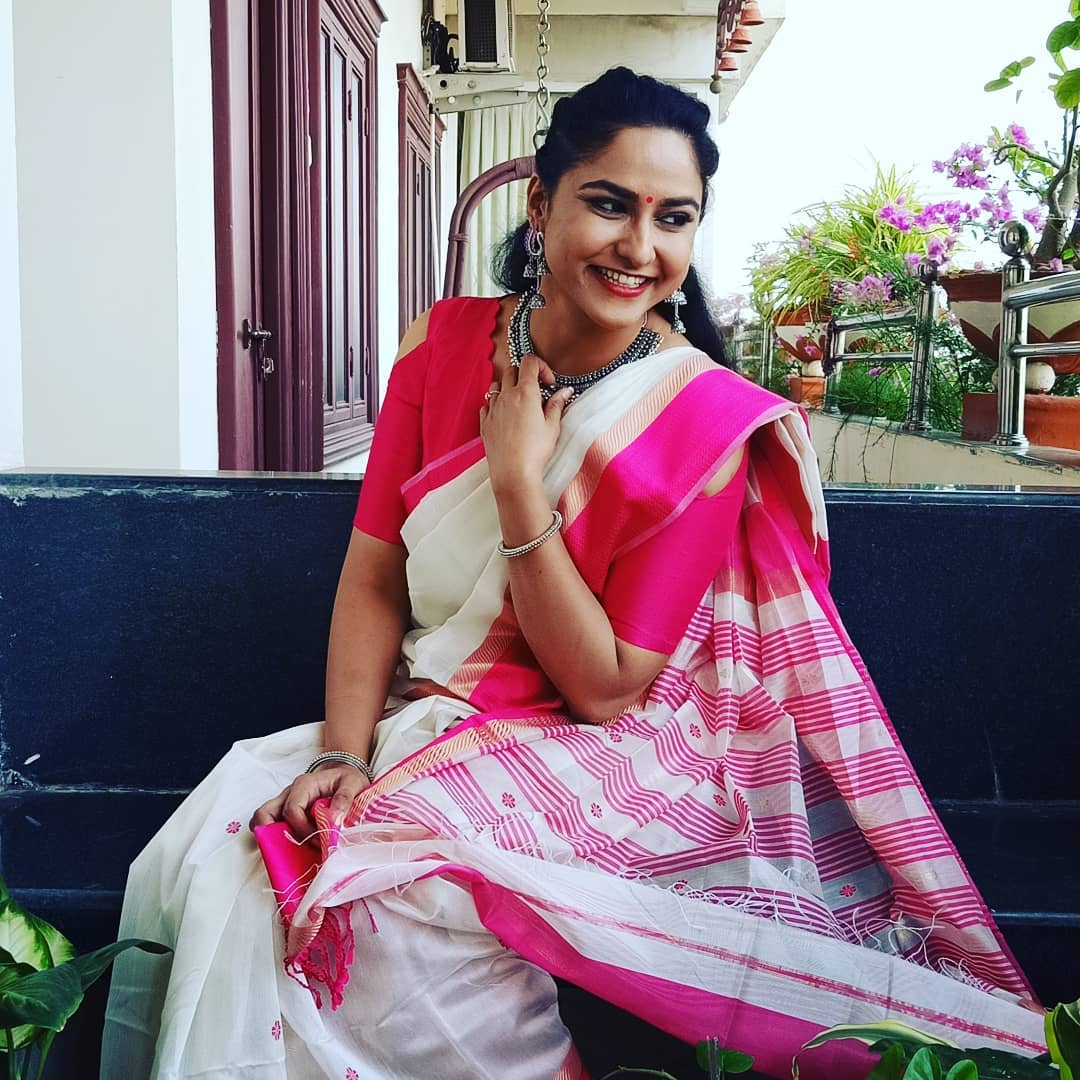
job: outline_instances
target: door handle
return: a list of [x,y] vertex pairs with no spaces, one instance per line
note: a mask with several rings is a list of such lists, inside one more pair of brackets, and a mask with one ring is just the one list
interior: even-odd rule
[[245,317],[242,321],[241,328],[241,345],[246,350],[253,350],[256,364],[256,373],[260,381],[265,381],[275,370],[273,357],[266,355],[265,348],[272,338],[272,331],[261,327],[253,326],[249,319]]

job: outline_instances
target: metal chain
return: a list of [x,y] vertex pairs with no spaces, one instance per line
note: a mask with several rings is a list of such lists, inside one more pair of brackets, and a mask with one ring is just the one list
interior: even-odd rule
[[546,35],[550,30],[550,23],[548,15],[551,0],[537,0],[538,15],[537,24],[537,83],[536,102],[538,110],[537,126],[533,136],[534,149],[539,149],[545,140],[550,123],[550,93],[545,81],[549,73],[546,57],[550,50]]

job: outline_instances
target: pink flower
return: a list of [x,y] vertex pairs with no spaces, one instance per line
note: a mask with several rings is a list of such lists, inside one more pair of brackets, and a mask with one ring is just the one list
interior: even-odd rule
[[606,734],[612,743],[620,743],[624,740],[622,734],[616,731],[609,729]]
[[701,728],[695,723],[691,723],[688,729],[691,736],[695,738],[700,738],[702,734]]
[[276,1041],[280,1040],[282,1036],[282,1026],[280,1020],[276,1020],[272,1026],[271,1031],[272,1038]]
[[1054,272],[1062,272],[1064,269],[1064,264],[1061,258],[1054,258],[1048,262],[1048,268]]
[[714,793],[713,800],[718,807],[726,807],[727,801],[724,795],[719,793]]
[[510,792],[503,792],[501,799],[503,805],[507,808],[514,808],[516,805],[516,799]]
[[1034,228],[1040,230],[1044,227],[1046,214],[1045,208],[1041,206],[1037,206],[1026,209],[1023,213],[1023,218]]
[[883,369],[880,365],[869,369],[868,373],[870,377],[875,377],[881,373]]
[[1007,134],[1011,142],[1024,149],[1031,151],[1034,147],[1025,129],[1021,126],[1015,123],[1010,123],[1007,128]]
[[839,895],[845,898],[849,898],[857,893],[856,885],[850,883],[846,883],[839,889]]
[[234,820],[226,824],[225,830],[228,834],[235,835],[241,830],[241,822]]
[[938,237],[931,237],[927,244],[927,253],[928,257],[936,262],[943,262],[947,256],[947,250],[945,242]]
[[345,1080],[359,1080],[359,1075],[356,1070],[350,1067],[346,1069],[345,1076]]
[[590,812],[594,818],[600,819],[603,813],[602,809],[598,803],[593,802],[590,807]]

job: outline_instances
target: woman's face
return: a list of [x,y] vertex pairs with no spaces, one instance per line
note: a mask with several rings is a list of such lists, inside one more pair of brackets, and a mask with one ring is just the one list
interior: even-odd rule
[[545,297],[559,309],[575,308],[600,327],[615,329],[641,322],[645,313],[674,292],[686,278],[701,210],[703,185],[691,142],[682,134],[668,129],[639,127],[622,129],[603,152],[566,172],[549,198],[534,177],[529,190],[530,221],[544,233],[545,251],[551,272],[541,283]]

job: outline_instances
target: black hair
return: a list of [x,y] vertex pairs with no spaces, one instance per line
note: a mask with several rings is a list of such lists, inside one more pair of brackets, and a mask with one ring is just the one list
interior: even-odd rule
[[[719,152],[708,131],[710,112],[706,104],[675,86],[616,66],[572,95],[557,100],[544,144],[536,152],[536,173],[545,191],[552,193],[565,172],[602,152],[622,129],[645,127],[669,129],[685,135],[692,146],[703,184],[702,214],[708,202],[709,181],[718,168]],[[695,268],[691,265],[682,288],[688,301],[681,311],[687,339],[717,362],[729,367],[720,333],[715,324]],[[525,241],[529,222],[524,222],[504,239],[495,252],[492,278],[506,292],[521,293],[532,285],[525,275],[527,256]],[[657,305],[670,320],[675,313],[666,300]]]

